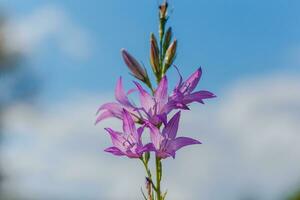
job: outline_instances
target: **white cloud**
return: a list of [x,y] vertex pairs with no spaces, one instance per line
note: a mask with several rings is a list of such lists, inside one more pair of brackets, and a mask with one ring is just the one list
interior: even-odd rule
[[60,7],[49,5],[40,7],[26,15],[13,18],[7,22],[4,28],[4,33],[6,44],[8,49],[13,52],[29,54],[41,50],[41,45],[49,45],[45,42],[54,41],[57,48],[67,55],[73,58],[85,59],[91,54],[91,42],[87,31],[79,25],[74,22],[67,14],[65,10]]
[[[214,103],[209,103],[204,106],[195,105],[191,112],[184,112],[180,133],[203,140],[203,145],[186,148],[179,152],[175,160],[170,159],[165,161],[164,185],[168,186],[169,192],[169,199],[178,200],[206,199],[213,200],[225,199],[232,200],[248,196],[264,200],[279,200],[300,182],[299,170],[300,166],[299,156],[300,148],[299,144],[300,138],[300,84],[299,77],[288,77],[272,76],[237,83],[218,96]],[[53,106],[44,110],[22,105],[12,108],[5,113],[4,124],[7,135],[4,144],[3,158],[9,178],[5,188],[14,190],[17,188],[22,195],[31,199],[45,199],[47,195],[61,199],[139,199],[140,195],[139,187],[143,184],[144,171],[139,163],[134,160],[116,158],[102,152],[102,149],[109,145],[109,139],[102,129],[105,126],[112,126],[119,125],[119,121],[111,120],[107,121],[97,127],[93,126],[94,114],[97,105],[104,98],[92,97],[88,99],[73,98],[70,102],[64,102],[59,106]]]

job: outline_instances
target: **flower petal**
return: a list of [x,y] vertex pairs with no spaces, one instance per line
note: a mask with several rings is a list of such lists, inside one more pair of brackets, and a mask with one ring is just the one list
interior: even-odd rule
[[126,150],[125,146],[123,145],[125,141],[123,137],[122,138],[122,134],[113,130],[109,128],[105,128],[106,131],[110,134],[113,145],[119,149],[123,152],[127,151]]
[[103,151],[110,153],[114,154],[112,155],[120,156],[124,156],[125,155],[121,150],[116,147],[110,147],[108,148],[107,148]]
[[145,126],[142,126],[138,128],[137,131],[137,136],[136,141],[137,139],[138,144],[142,144],[141,137],[144,130]]
[[115,91],[115,97],[117,101],[121,104],[125,106],[132,107],[132,105],[129,100],[127,96],[125,91],[124,90],[122,82],[122,77],[120,77],[117,82],[116,88]]
[[181,115],[180,111],[176,113],[167,124],[164,128],[162,132],[162,133],[164,137],[174,139],[176,137],[178,129],[179,122],[180,118],[180,113]]
[[195,102],[204,103],[203,100],[205,99],[214,98],[217,96],[212,93],[211,92],[202,90],[202,91],[195,92],[191,94],[186,96],[183,101],[186,105],[187,104],[197,101]]
[[139,150],[138,148],[138,153],[141,154],[145,152],[156,151],[155,147],[154,147],[153,143],[149,143],[145,145],[141,148]]
[[152,125],[153,124],[148,124],[147,126],[149,127],[150,131],[150,137],[153,144],[157,151],[158,150],[160,149],[160,145],[164,138],[161,134],[158,128]]
[[176,151],[175,152],[183,147],[190,145],[199,144],[200,144],[202,143],[197,140],[191,138],[185,137],[179,137],[171,141],[168,147],[168,152],[172,153],[172,151]]
[[123,109],[123,129],[124,133],[128,134],[129,135],[137,135],[136,132],[137,132],[136,129],[134,122],[131,115],[130,114],[127,110]]
[[147,111],[145,112],[148,112],[154,107],[155,103],[153,98],[149,93],[144,90],[140,84],[134,81],[134,82],[138,89],[140,94],[140,99],[142,107]]
[[189,93],[193,91],[197,85],[201,77],[202,73],[202,69],[200,68],[198,69],[185,81],[180,89],[180,92],[184,93],[187,92]]
[[99,110],[98,108],[96,115],[97,114],[102,110],[109,110],[114,112],[115,111],[121,114],[122,112],[122,106],[120,104],[113,102],[108,102],[110,103],[106,103],[100,106]]
[[164,107],[168,100],[168,81],[166,76],[164,76],[161,80],[155,92],[155,98],[156,102],[158,105],[157,109],[159,110],[157,111],[161,111],[163,107]]
[[101,121],[107,118],[114,117],[115,115],[109,111],[104,111],[104,112],[100,114],[97,118],[95,122],[95,125]]
[[183,82],[182,76],[177,66],[174,65],[175,68],[179,76],[179,81],[174,90],[174,94],[175,92],[176,94],[182,85],[182,81]]
[[129,90],[128,89],[127,95],[129,95],[139,90],[135,89],[137,88],[133,88]]
[[167,124],[167,113],[165,113],[157,115],[158,119],[165,125]]

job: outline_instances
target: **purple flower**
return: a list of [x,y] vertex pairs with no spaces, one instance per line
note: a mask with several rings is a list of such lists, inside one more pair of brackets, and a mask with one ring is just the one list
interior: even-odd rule
[[149,127],[150,131],[151,140],[152,142],[151,151],[155,151],[157,156],[163,159],[172,156],[174,159],[176,151],[186,146],[196,144],[201,144],[200,142],[194,139],[186,137],[176,137],[178,129],[179,122],[180,116],[180,112],[179,110],[165,126],[161,133],[160,131],[157,127],[150,124],[146,125]]
[[193,102],[198,102],[204,104],[204,99],[207,99],[216,97],[213,93],[204,90],[193,92],[196,87],[198,84],[202,74],[202,72],[201,68],[198,68],[186,81],[182,81],[182,77],[178,71],[180,78],[180,80],[169,99],[169,108],[173,108],[182,109],[188,110],[189,109],[188,105]]
[[162,122],[166,122],[167,117],[168,97],[168,83],[167,78],[165,75],[161,80],[157,88],[154,93],[154,95],[150,95],[139,83],[135,82],[134,82],[136,85],[139,92],[139,95],[141,104],[141,108],[138,109],[142,111],[143,111],[144,114],[146,119],[143,119],[144,122],[151,123],[155,125],[157,125]]
[[115,97],[117,101],[118,102],[111,102],[103,104],[99,109],[98,108],[97,114],[99,114],[96,120],[96,124],[97,123],[107,118],[114,117],[121,119],[123,119],[123,109],[125,109],[130,112],[133,117],[134,117],[134,121],[139,121],[139,115],[140,115],[136,108],[129,100],[127,95],[131,93],[134,90],[130,90],[126,93],[124,90],[122,82],[122,78],[120,77],[117,82],[117,85],[115,91]]
[[144,127],[141,127],[137,129],[130,113],[124,109],[123,110],[122,112],[123,116],[122,115],[123,123],[123,132],[117,132],[109,128],[104,129],[110,134],[112,140],[113,146],[106,149],[104,150],[117,156],[126,156],[130,158],[140,158],[144,152],[149,151],[152,145],[148,144],[144,146],[142,143],[141,136],[144,129]]

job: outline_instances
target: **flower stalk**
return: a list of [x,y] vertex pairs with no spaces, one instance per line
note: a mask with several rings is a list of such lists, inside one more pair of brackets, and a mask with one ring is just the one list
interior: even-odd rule
[[161,186],[162,170],[162,166],[161,159],[158,157],[156,157],[156,178],[157,184],[156,182],[157,186],[156,184],[157,191],[156,189],[157,198],[156,196],[157,200],[162,200],[161,191]]
[[[199,83],[202,73],[201,67],[198,69],[184,81],[177,67],[173,64],[176,58],[177,52],[177,40],[173,38],[173,32],[171,27],[166,27],[169,18],[168,13],[168,2],[165,0],[159,7],[159,36],[157,37],[152,33],[150,37],[150,65],[156,80],[156,88],[154,88],[150,78],[145,67],[140,64],[127,50],[123,49],[121,51],[123,59],[128,68],[133,76],[138,81],[134,81],[135,88],[128,91],[124,91],[122,77],[119,78],[115,89],[115,96],[116,102],[111,102],[101,105],[97,112],[96,124],[105,119],[113,117],[123,121],[123,131],[116,131],[110,128],[104,128],[111,138],[113,146],[105,149],[105,151],[116,156],[125,156],[132,159],[139,159],[142,163],[146,172],[146,195],[141,188],[144,200],[165,200],[167,192],[162,193],[162,187],[161,187],[163,171],[162,164],[163,160],[170,157],[174,158],[177,151],[182,148],[190,145],[201,144],[198,140],[188,137],[178,137],[177,133],[181,115],[181,110],[189,110],[190,104],[196,102],[204,104],[204,100],[216,97],[214,94],[206,90],[194,91]],[[178,72],[179,76],[179,81],[172,93],[168,93],[168,83],[167,72],[173,65]],[[137,92],[140,100],[140,106],[130,100],[129,95],[133,92]],[[150,139],[145,143],[143,136],[145,128],[150,131]],[[151,170],[151,152],[153,154],[155,169],[155,175]],[[151,90],[150,94],[139,82],[143,83]],[[177,111],[173,116],[172,111]]]

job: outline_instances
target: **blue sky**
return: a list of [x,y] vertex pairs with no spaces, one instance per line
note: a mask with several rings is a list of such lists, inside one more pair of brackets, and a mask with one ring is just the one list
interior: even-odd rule
[[[261,1],[257,0],[249,1],[230,0],[198,1],[184,1],[175,0],[170,1],[172,12],[169,24],[174,28],[175,36],[179,41],[179,50],[176,62],[185,77],[199,66],[203,67],[204,73],[201,86],[216,92],[221,92],[222,88],[238,80],[249,77],[274,73],[299,73],[300,36],[300,28],[299,24],[300,16],[298,10],[300,2],[291,0]],[[90,52],[88,58],[84,59],[71,58],[57,50],[57,45],[49,37],[30,60],[25,65],[35,66],[36,72],[42,81],[43,97],[58,100],[77,91],[100,92],[110,91],[114,87],[115,81],[119,75],[124,76],[128,80],[132,79],[128,74],[120,56],[120,49],[124,47],[130,51],[138,60],[143,61],[148,67],[149,32],[157,32],[156,8],[159,2],[155,0],[133,0],[129,1],[119,0],[107,1],[91,0],[84,3],[78,0],[62,1],[44,1],[30,0],[26,1],[12,0],[5,0],[2,4],[14,18],[21,18],[44,6],[54,6],[60,9],[78,26],[85,31],[89,41]],[[43,19],[46,25],[48,19]],[[172,76],[177,75],[171,71]]]
[[[296,0],[170,0],[172,12],[169,23],[173,28],[176,38],[180,41],[176,63],[185,77],[202,65],[204,74],[199,88],[212,91],[219,96],[203,105],[195,105],[190,112],[184,112],[179,134],[186,134],[204,142],[199,148],[191,148],[181,151],[176,159],[166,161],[166,184],[170,190],[170,199],[239,199],[254,194],[264,200],[282,200],[288,192],[297,187],[300,179],[299,145],[300,87],[300,2]],[[125,48],[148,67],[149,41],[150,32],[157,32],[157,0],[47,0],[2,0],[1,4],[9,19],[7,35],[10,49],[21,51],[25,56],[22,65],[39,80],[41,91],[36,104],[16,103],[5,109],[1,117],[5,135],[1,154],[5,171],[10,179],[4,184],[16,195],[15,188],[19,189],[19,194],[30,199],[34,196],[44,200],[50,197],[60,197],[60,199],[124,199],[124,194],[131,195],[128,199],[136,199],[140,191],[142,168],[131,160],[119,159],[103,153],[102,150],[110,144],[109,138],[104,136],[103,127],[120,127],[120,121],[111,119],[94,127],[95,112],[99,105],[114,97],[113,92],[117,78],[122,75],[128,88],[132,79],[121,58],[120,49]],[[168,76],[174,85],[178,75],[172,70]],[[136,173],[124,173],[124,169],[137,169]],[[4,90],[3,94],[9,93],[9,87],[0,85]],[[112,181],[111,174],[120,179]],[[184,183],[184,188],[177,183]]]

